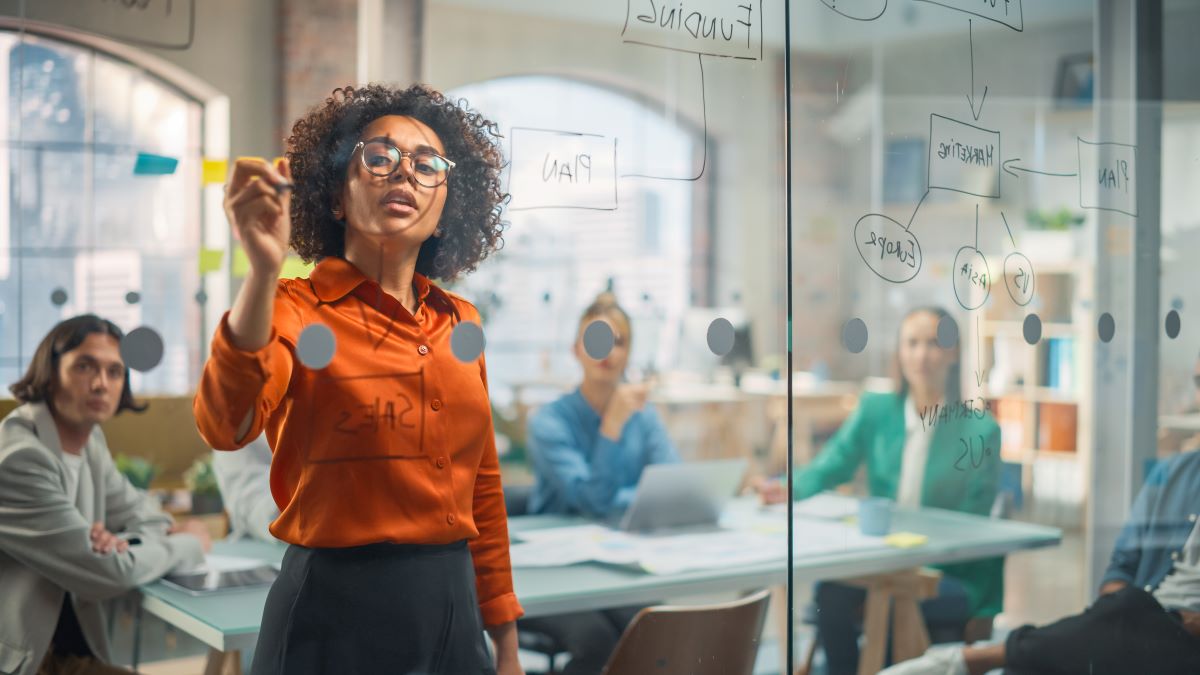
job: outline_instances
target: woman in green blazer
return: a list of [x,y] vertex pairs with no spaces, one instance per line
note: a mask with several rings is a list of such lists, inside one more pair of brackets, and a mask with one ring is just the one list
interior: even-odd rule
[[[860,465],[865,464],[869,494],[895,500],[900,507],[934,507],[988,516],[996,495],[1001,465],[999,428],[981,399],[962,400],[958,344],[944,348],[939,343],[939,325],[944,336],[959,335],[953,318],[942,308],[920,308],[909,313],[901,323],[897,353],[900,384],[898,393],[864,394],[855,410],[810,464],[794,476],[794,497],[804,499],[852,480]],[[937,597],[921,605],[927,622],[942,625],[960,623],[965,628],[968,619],[993,617],[1001,611],[1003,595],[1003,557],[937,566],[944,574]],[[858,668],[858,637],[865,591],[833,582],[821,582],[815,589],[818,637],[825,652],[829,675],[852,675]],[[765,501],[780,501],[785,498],[782,489],[764,489]]]

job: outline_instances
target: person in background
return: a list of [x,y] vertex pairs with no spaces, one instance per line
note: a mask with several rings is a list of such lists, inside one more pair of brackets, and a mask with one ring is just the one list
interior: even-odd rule
[[931,648],[925,655],[885,670],[886,675],[981,675],[999,667],[1014,675],[1040,673],[1086,673],[1090,675],[1125,675],[1131,673],[1154,673],[1158,675],[1193,675],[1200,672],[1200,452],[1191,451],[1158,462],[1148,476],[1131,509],[1130,516],[1117,539],[1109,566],[1101,581],[1098,600],[1083,612],[1043,627],[1025,626],[1013,631],[1004,643],[981,646]]
[[[804,499],[852,480],[860,465],[865,464],[870,496],[893,499],[900,508],[934,507],[988,516],[997,493],[1000,468],[1000,433],[998,425],[980,402],[962,402],[958,346],[944,347],[939,344],[939,324],[944,333],[959,335],[952,317],[940,307],[914,309],[901,322],[898,341],[899,390],[895,393],[865,393],[851,415],[809,465],[796,473],[793,486],[796,499]],[[971,619],[989,620],[1001,611],[1003,596],[1003,558],[935,566],[944,573],[936,597],[922,603],[922,612],[928,623],[961,624],[965,636]],[[852,675],[858,671],[860,625],[866,593],[863,589],[833,582],[821,582],[816,585],[817,631],[830,675]],[[774,503],[786,500],[786,487],[774,482],[758,486],[764,501]]]
[[[455,354],[450,336],[466,323],[480,324],[479,312],[470,302],[439,287],[431,279],[451,280],[471,271],[502,244],[501,154],[495,124],[467,106],[421,84],[402,89],[370,85],[341,88],[293,124],[285,158],[273,166],[261,160],[238,159],[226,189],[224,210],[251,264],[245,281],[216,331],[193,405],[199,432],[211,448],[240,449],[264,432],[273,451],[269,483],[281,514],[270,526],[271,534],[290,545],[266,601],[251,674],[491,673],[521,675],[515,622],[523,612],[512,586],[506,513],[482,353]],[[308,278],[279,279],[289,249],[316,264]],[[488,653],[485,628],[495,644],[495,658]]]
[[[1160,452],[1173,453],[1200,450],[1200,431],[1189,429],[1160,428],[1158,445]],[[1194,367],[1192,378],[1194,385],[1193,398],[1190,404],[1178,414],[1200,419],[1200,360],[1198,360]]]
[[[537,481],[528,507],[531,513],[570,514],[602,519],[620,513],[629,506],[643,469],[648,465],[680,461],[663,423],[648,400],[649,390],[647,383],[631,384],[623,380],[632,344],[630,318],[608,291],[597,297],[581,316],[573,349],[583,371],[583,381],[574,391],[539,409],[528,423],[528,443]],[[572,655],[563,675],[600,674],[625,628],[641,606],[521,620],[521,628],[550,635]],[[615,337],[611,353],[598,361],[587,354],[583,341],[584,332],[593,321],[607,322]]]
[[111,661],[103,602],[173,572],[200,566],[210,545],[208,531],[198,520],[178,525],[116,469],[99,425],[124,410],[143,411],[146,407],[135,402],[129,387],[129,374],[120,354],[121,329],[91,314],[60,321],[41,341],[24,376],[9,388],[21,404],[0,422],[0,672],[22,675],[110,675],[129,672],[107,664]]
[[271,460],[271,450],[264,434],[260,435],[248,445],[236,452],[213,452],[213,467],[225,510],[230,522],[231,538],[248,537],[266,542],[279,542],[269,531],[269,526],[280,514],[270,489],[269,477]]

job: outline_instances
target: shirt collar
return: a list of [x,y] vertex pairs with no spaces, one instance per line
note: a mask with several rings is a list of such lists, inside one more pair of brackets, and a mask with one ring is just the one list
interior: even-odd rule
[[[329,256],[318,262],[309,276],[310,283],[318,299],[324,303],[332,303],[340,300],[365,284],[379,286],[376,282],[368,278],[353,264],[341,257]],[[454,311],[454,305],[448,295],[422,274],[414,273],[413,283],[417,296],[418,304],[423,304],[431,298],[440,303],[446,310]]]
[[[35,402],[22,405],[27,411],[27,418],[32,420],[37,436],[45,446],[49,448],[57,455],[64,458],[69,456],[63,449],[60,437],[51,411],[47,402]],[[96,428],[93,429],[80,453],[81,458],[86,455],[95,438]]]

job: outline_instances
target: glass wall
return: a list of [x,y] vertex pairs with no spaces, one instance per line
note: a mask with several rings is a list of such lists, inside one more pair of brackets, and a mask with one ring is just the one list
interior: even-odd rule
[[[447,285],[481,312],[493,422],[513,532],[514,574],[532,619],[664,603],[694,605],[736,600],[762,588],[772,593],[753,672],[847,672],[918,654],[929,642],[1000,641],[1014,628],[1079,612],[1095,599],[1125,523],[1146,518],[1133,505],[1149,476],[1170,471],[1200,446],[1200,352],[1193,338],[1198,295],[1190,256],[1200,243],[1200,91],[1194,71],[1200,10],[1187,0],[907,0],[735,1],[357,0],[244,3],[114,3],[89,14],[58,0],[36,6],[0,0],[0,382],[16,381],[41,336],[62,317],[96,311],[128,331],[147,326],[163,348],[133,380],[139,393],[191,399],[216,319],[228,308],[248,267],[219,210],[224,168],[236,156],[279,156],[295,117],[347,83],[424,81],[486,117],[504,155],[504,247],[472,273]],[[545,412],[568,405],[599,426],[614,394],[651,422],[657,444],[622,467],[620,507],[598,514],[548,487],[561,467],[547,446]],[[601,537],[601,544],[520,534],[551,525],[611,524],[639,498],[653,511],[722,514],[656,547],[624,530],[563,530],[552,537]],[[642,473],[653,464],[680,464],[655,489]],[[937,597],[951,609],[939,618],[907,601]],[[575,459],[592,471],[605,462],[596,442]],[[611,376],[615,384],[597,404],[585,385]],[[284,276],[304,276],[312,269],[292,260]],[[198,97],[194,77],[216,94]]]

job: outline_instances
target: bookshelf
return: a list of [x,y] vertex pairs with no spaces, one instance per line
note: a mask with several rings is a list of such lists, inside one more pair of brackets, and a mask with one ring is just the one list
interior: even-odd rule
[[[1026,250],[1036,274],[1036,292],[1028,307],[1019,307],[1008,295],[1002,278],[995,279],[989,303],[972,315],[968,331],[971,341],[964,352],[964,392],[978,392],[988,400],[1001,429],[1001,459],[1020,465],[1026,505],[1023,516],[1040,523],[1069,528],[1081,527],[1085,496],[1084,482],[1090,459],[1091,375],[1096,321],[1091,308],[1091,265],[1079,261],[1037,260],[1035,250]],[[1024,318],[1034,312],[1042,321],[1042,337],[1036,345],[1027,344],[1023,335]],[[984,372],[982,387],[978,386],[971,372],[980,366]],[[988,258],[990,269],[1003,269],[1003,258]]]

